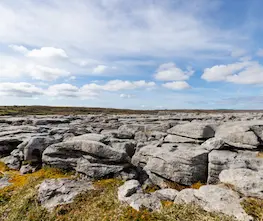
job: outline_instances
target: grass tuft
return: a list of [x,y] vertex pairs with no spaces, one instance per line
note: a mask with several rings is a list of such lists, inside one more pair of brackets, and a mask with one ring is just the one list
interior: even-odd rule
[[242,205],[244,209],[246,212],[247,213],[255,218],[256,221],[263,221],[263,200],[252,198],[246,198],[242,203]]

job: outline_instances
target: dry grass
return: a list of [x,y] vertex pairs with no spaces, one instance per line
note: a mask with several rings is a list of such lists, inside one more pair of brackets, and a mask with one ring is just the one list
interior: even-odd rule
[[259,152],[257,155],[257,157],[262,158],[263,158],[263,152]]
[[[0,221],[130,221],[190,221],[194,220],[203,221],[235,221],[232,218],[213,213],[209,213],[204,211],[198,207],[191,205],[176,205],[171,202],[162,202],[164,208],[159,212],[155,212],[151,213],[146,210],[137,211],[126,205],[119,202],[116,196],[118,187],[123,184],[123,181],[115,179],[102,180],[94,182],[95,190],[91,190],[78,196],[72,204],[58,206],[54,211],[50,213],[40,206],[37,200],[37,193],[36,186],[45,179],[50,178],[72,177],[71,175],[57,169],[45,168],[35,173],[21,176],[17,171],[6,171],[5,174],[11,177],[10,181],[13,185],[0,190]],[[257,218],[262,217],[262,202],[251,199],[244,203],[247,212]],[[193,186],[198,189],[202,184],[198,183]],[[1,168],[5,168],[2,164]]]
[[245,210],[249,215],[253,216],[256,220],[257,221],[263,221],[263,200],[253,198],[249,198],[245,200],[244,200],[242,204]]
[[[35,186],[40,182],[37,180],[33,180],[13,191],[11,199],[4,204],[0,206],[0,220],[3,221],[60,221],[140,221],[190,221],[194,220],[205,221],[233,221],[233,219],[216,214],[208,213],[197,207],[190,205],[175,205],[170,202],[163,202],[163,208],[161,212],[157,212],[151,213],[145,210],[139,211],[139,212],[118,201],[116,196],[118,186],[122,185],[122,181],[114,179],[110,179],[106,180],[101,180],[94,183],[96,190],[92,190],[77,197],[74,203],[57,207],[52,213],[49,213],[39,205],[36,199],[36,190]],[[33,174],[33,177],[41,177],[46,176],[50,178],[56,177],[64,174],[50,172],[40,172],[39,175]]]
[[194,189],[198,189],[204,185],[206,184],[204,184],[199,181],[198,182],[191,185],[190,188]]
[[2,173],[8,170],[8,167],[2,162],[0,162],[0,172],[2,172]]
[[170,188],[180,191],[184,189],[190,188],[195,189],[199,189],[201,186],[206,185],[204,184],[199,181],[198,182],[193,184],[190,186],[188,186],[176,183],[177,182],[165,181],[165,183],[168,189],[169,188]]
[[[12,185],[6,187],[2,189],[0,189],[0,206],[7,203],[8,201],[12,200],[13,195],[14,195],[22,190],[28,186],[32,184],[36,185],[45,179],[57,178],[64,177],[69,177],[73,174],[65,173],[65,172],[55,168],[52,168],[46,167],[36,172],[31,174],[21,175],[18,171],[10,170],[6,170],[6,169],[1,163],[0,172],[5,176],[9,178],[9,181]],[[0,210],[1,212],[1,207]]]

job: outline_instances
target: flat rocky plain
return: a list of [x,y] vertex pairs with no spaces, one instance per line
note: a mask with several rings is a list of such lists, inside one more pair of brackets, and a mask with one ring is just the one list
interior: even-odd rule
[[[150,114],[115,114],[61,115],[26,116],[18,117],[4,116],[0,117],[0,159],[8,168],[19,171],[22,175],[37,171],[42,167],[53,167],[69,171],[73,171],[76,175],[74,179],[45,179],[38,187],[38,202],[50,212],[58,205],[71,203],[78,194],[94,189],[92,181],[113,178],[125,181],[118,189],[118,200],[136,210],[145,209],[152,211],[162,211],[163,201],[169,201],[175,204],[194,204],[209,212],[222,213],[242,221],[254,220],[256,218],[246,213],[241,203],[248,198],[263,200],[263,112],[212,113],[170,112],[161,111]],[[11,185],[8,175],[3,173],[0,177],[0,189]],[[146,188],[156,186],[156,191],[146,192]],[[198,184],[199,188],[187,188]],[[181,189],[175,188],[180,185]]]

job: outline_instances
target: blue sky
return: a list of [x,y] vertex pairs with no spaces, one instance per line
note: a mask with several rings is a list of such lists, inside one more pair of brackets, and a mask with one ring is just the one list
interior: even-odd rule
[[32,105],[87,106],[141,109],[216,109],[223,108],[246,109],[263,109],[263,1],[259,0],[146,0],[75,0],[71,1],[57,0],[0,0],[0,105]]

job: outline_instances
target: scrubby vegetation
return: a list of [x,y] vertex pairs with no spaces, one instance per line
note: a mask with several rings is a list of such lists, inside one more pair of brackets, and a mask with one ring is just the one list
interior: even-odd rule
[[[7,170],[4,164],[0,164],[0,171],[6,176],[11,177],[10,181],[13,185],[4,188],[0,190],[0,221],[61,221],[104,221],[155,221],[190,221],[194,220],[203,221],[234,221],[233,218],[228,217],[206,212],[196,206],[190,205],[176,205],[171,202],[163,202],[163,209],[159,212],[150,213],[147,210],[137,211],[119,202],[117,198],[117,188],[124,182],[117,179],[107,179],[94,182],[95,190],[91,190],[79,196],[75,199],[74,203],[57,207],[53,212],[49,213],[46,209],[42,208],[37,200],[37,193],[36,186],[45,179],[52,178],[73,177],[73,175],[57,169],[51,168],[44,168],[32,174],[24,175],[20,175],[17,171]],[[250,199],[244,202],[244,206],[247,212],[261,221],[262,217],[262,211],[263,201]],[[194,188],[198,188],[203,184],[197,183]],[[150,188],[149,192],[153,191]]]

